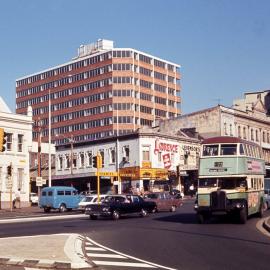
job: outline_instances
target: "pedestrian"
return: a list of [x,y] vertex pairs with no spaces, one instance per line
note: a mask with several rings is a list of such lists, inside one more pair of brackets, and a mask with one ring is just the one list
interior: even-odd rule
[[192,183],[189,188],[190,196],[193,197],[194,195],[194,186]]
[[17,204],[19,209],[21,208],[20,193],[20,187],[15,193],[15,199],[13,201],[13,208],[16,208],[16,204]]

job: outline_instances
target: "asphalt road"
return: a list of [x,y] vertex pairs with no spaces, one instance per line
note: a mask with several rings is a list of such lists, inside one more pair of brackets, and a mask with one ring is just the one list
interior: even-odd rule
[[[192,270],[246,269],[262,269],[269,270],[270,248],[270,238],[263,234],[256,228],[256,223],[260,220],[255,217],[250,218],[245,225],[238,224],[225,218],[214,218],[209,223],[201,225],[197,223],[195,213],[193,210],[193,201],[185,201],[185,204],[174,213],[162,213],[152,214],[148,217],[144,218],[136,217],[125,217],[117,221],[107,220],[90,220],[86,217],[66,220],[40,221],[28,223],[6,224],[0,224],[0,237],[22,236],[29,235],[60,233],[79,233],[104,246],[135,257],[158,264],[177,269]],[[266,214],[269,215],[270,211]]]

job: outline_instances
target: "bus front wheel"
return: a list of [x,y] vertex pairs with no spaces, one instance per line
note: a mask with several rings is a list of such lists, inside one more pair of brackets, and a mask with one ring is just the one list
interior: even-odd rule
[[263,202],[261,202],[259,209],[258,214],[257,214],[259,218],[262,218],[264,215],[264,211],[266,207],[265,207]]
[[199,224],[204,224],[206,220],[206,214],[202,213],[198,213],[197,215],[197,219]]
[[245,224],[247,220],[247,209],[245,205],[240,211],[239,214],[239,220],[241,224]]

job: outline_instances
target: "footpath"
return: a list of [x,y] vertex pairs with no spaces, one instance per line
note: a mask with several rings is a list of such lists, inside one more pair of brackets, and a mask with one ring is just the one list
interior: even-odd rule
[[264,230],[265,228],[270,234],[270,218],[267,218],[263,223]]
[[[8,266],[11,267],[27,267],[32,269],[36,268],[40,269],[75,270],[87,270],[96,267],[92,262],[85,260],[83,252],[84,241],[85,241],[84,237],[78,234],[57,234],[53,235],[42,235],[36,236],[0,238],[0,269]],[[9,209],[0,210],[0,228],[5,225],[8,226],[7,223],[19,218],[25,220],[37,217],[45,216],[43,210],[36,206],[31,207],[27,207],[19,209],[13,209],[12,213]]]

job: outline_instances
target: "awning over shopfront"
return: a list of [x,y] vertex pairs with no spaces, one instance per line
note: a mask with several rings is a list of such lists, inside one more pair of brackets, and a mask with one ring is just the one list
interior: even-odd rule
[[168,171],[167,169],[157,168],[149,168],[131,167],[127,167],[125,168],[121,168],[119,171],[119,176],[122,178],[131,178],[131,180],[138,180],[143,179],[154,180],[158,179],[159,180],[167,180],[168,178]]

